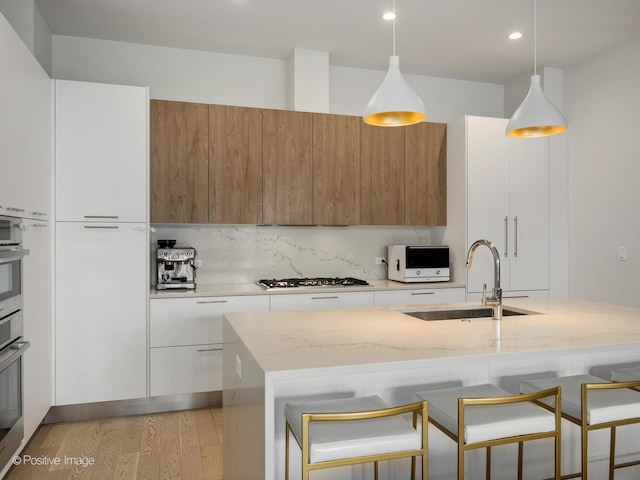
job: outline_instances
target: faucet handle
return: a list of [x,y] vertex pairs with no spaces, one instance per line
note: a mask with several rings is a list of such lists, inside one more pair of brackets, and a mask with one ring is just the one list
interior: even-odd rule
[[483,284],[482,301],[482,305],[485,306],[486,306],[487,302],[487,284],[485,283]]

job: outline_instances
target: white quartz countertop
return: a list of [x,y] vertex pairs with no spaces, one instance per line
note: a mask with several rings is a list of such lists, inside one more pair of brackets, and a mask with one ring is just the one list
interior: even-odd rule
[[321,292],[352,292],[394,290],[411,290],[451,288],[464,288],[465,284],[450,282],[418,283],[403,283],[390,280],[367,280],[370,286],[330,287],[319,287],[283,288],[266,290],[255,283],[225,284],[197,284],[196,290],[172,289],[158,291],[154,287],[150,291],[149,298],[183,298],[207,296],[259,295],[270,295],[316,293]]
[[[509,316],[498,322],[490,318],[459,320],[425,321],[403,314],[401,307],[384,307],[306,311],[239,313],[225,314],[226,320],[265,373],[431,359],[446,359],[450,361],[455,357],[463,357],[467,361],[476,356],[496,355],[524,357],[531,351],[533,359],[544,351],[559,353],[563,351],[610,349],[612,345],[628,348],[640,347],[640,309],[567,299],[509,299],[504,305],[540,313],[533,315]],[[477,301],[463,304],[412,306],[404,311],[428,310],[464,305],[478,305]]]

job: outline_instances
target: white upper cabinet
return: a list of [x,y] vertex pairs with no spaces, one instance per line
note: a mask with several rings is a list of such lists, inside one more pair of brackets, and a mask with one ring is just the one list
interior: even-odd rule
[[21,102],[20,98],[22,75],[22,42],[7,20],[0,13],[0,163],[1,167],[0,180],[0,213],[10,215],[21,216],[20,210],[24,210],[22,203],[21,183],[22,167],[20,159],[21,137],[21,127],[19,123]]
[[147,196],[148,172],[147,146],[148,92],[147,88],[57,80],[55,84],[56,112],[56,221],[147,222]]
[[[460,229],[460,234],[465,236],[465,251],[458,254],[466,257],[466,253],[473,242],[479,239],[487,239],[495,244],[500,255],[501,287],[505,292],[528,291],[546,291],[549,287],[549,142],[547,138],[510,138],[505,135],[506,119],[467,116],[463,127],[458,123],[453,124],[451,131],[452,139],[458,142],[464,142],[464,148],[452,148],[452,172],[459,172],[455,182],[466,182],[466,200],[464,204],[466,228]],[[481,247],[476,250],[471,268],[467,272],[467,292],[481,292],[484,282],[489,290],[493,287],[494,261],[489,249]],[[464,263],[461,258],[457,262],[458,270],[464,270]]]

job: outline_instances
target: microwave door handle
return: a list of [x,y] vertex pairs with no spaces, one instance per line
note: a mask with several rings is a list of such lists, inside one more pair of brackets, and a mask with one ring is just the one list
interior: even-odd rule
[[29,254],[31,252],[27,249],[9,249],[7,250],[0,250],[0,261],[7,260],[13,260],[21,258]]
[[10,365],[31,346],[30,342],[21,341],[17,341],[12,344],[4,348],[0,353],[0,372],[2,371]]

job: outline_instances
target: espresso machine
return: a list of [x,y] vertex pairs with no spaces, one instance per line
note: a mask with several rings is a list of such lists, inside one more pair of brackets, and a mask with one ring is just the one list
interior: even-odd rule
[[156,290],[175,289],[195,289],[196,285],[195,280],[195,273],[196,268],[195,263],[196,252],[195,248],[175,248],[176,240],[158,240],[158,247],[156,251],[157,277]]

